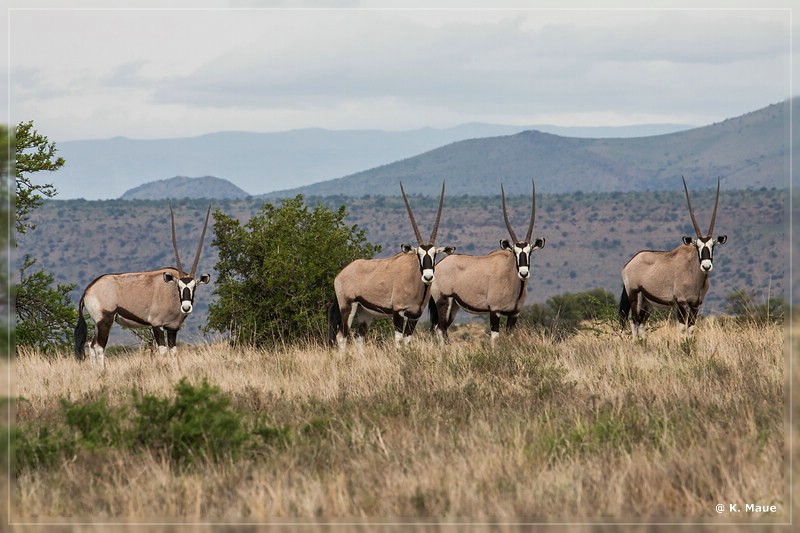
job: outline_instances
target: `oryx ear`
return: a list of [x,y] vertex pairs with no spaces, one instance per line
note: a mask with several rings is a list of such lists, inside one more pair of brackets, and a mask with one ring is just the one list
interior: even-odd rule
[[200,277],[198,281],[199,284],[206,284],[210,282],[210,274],[205,273],[200,276]]
[[689,236],[685,236],[682,238],[682,242],[686,245],[692,245],[694,240]]
[[719,235],[716,239],[716,243],[722,245],[723,243],[724,245],[727,240],[727,236],[725,235]]
[[456,249],[456,247],[452,246],[448,246],[444,247],[438,247],[436,251],[438,255],[439,253],[450,254],[454,253]]
[[171,273],[165,272],[163,274],[163,278],[166,283],[170,283],[174,282],[175,278]]
[[401,244],[400,248],[402,253],[407,254],[414,254],[415,252],[414,248],[408,244]]
[[513,251],[513,247],[507,238],[500,241],[501,250],[502,249],[512,251]]
[[545,245],[545,239],[543,238],[537,238],[533,244],[532,249],[531,251],[543,248]]

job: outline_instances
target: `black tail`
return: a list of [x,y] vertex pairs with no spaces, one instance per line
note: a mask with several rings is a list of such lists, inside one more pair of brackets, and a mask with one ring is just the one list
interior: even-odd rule
[[624,329],[627,323],[629,312],[630,314],[631,306],[630,301],[625,287],[623,286],[622,292],[620,297],[619,310],[619,314],[620,326]]
[[336,346],[336,337],[342,326],[342,316],[337,299],[334,299],[329,308],[328,313],[329,324],[328,339],[328,343],[331,347]]
[[78,321],[74,331],[74,345],[75,355],[78,360],[83,360],[84,356],[84,347],[87,337],[87,324],[83,315],[83,300],[81,300],[78,309]]
[[430,328],[431,332],[434,332],[439,322],[438,309],[435,302],[433,298],[430,298],[429,301],[428,306],[430,321]]

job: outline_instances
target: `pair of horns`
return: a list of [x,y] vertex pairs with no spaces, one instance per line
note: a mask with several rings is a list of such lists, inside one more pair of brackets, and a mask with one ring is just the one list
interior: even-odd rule
[[[690,200],[687,186],[684,177],[682,176],[683,183],[691,219],[697,236],[699,239],[704,237],[697,222]],[[713,229],[715,224],[720,190],[720,178],[718,177],[716,196],[715,203],[708,232],[705,238],[710,238],[713,234]]]
[[[400,186],[402,194],[415,234],[418,244],[422,245],[423,241],[410,205],[403,187],[402,181],[400,182]],[[443,180],[442,189],[437,214],[428,244],[434,245],[437,233],[441,215],[445,190],[445,184]]]
[[516,236],[511,226],[507,212],[504,190],[501,182],[502,207],[505,223],[512,239],[514,243],[521,242],[525,242],[530,243],[531,238],[534,225],[536,204],[535,197],[535,184],[532,179],[532,186],[533,190],[532,195],[532,208],[530,221],[525,241],[519,241]]
[[[200,241],[192,267],[191,271],[189,275],[193,278],[195,276],[203,244],[209,218],[211,208],[211,204],[209,206],[204,226],[202,231]],[[172,229],[172,240],[179,276],[182,276],[185,271],[183,270],[179,255],[176,237],[174,214],[170,203],[169,205],[171,217]]]

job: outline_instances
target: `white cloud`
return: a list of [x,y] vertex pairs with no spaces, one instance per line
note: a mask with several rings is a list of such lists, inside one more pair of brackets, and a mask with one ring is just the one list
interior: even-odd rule
[[227,129],[273,131],[302,127],[403,129],[426,126],[442,127],[473,121],[525,124],[547,122],[562,125],[626,124],[655,121],[701,124],[759,108],[789,96],[789,18],[786,10],[333,10],[180,10],[20,10],[11,12],[11,121],[34,119],[42,130],[55,140],[107,137],[118,135],[149,138],[192,135]]

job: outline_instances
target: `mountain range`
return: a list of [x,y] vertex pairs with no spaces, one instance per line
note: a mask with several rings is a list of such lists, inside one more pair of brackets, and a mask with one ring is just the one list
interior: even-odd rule
[[[722,177],[723,189],[788,188],[789,144],[789,101],[710,125],[670,134],[634,138],[592,139],[565,137],[533,130],[505,136],[458,141],[413,157],[339,178],[269,194],[269,197],[291,196],[300,193],[311,196],[351,195],[398,196],[398,183],[402,180],[407,190],[424,195],[437,195],[444,179],[450,195],[497,195],[501,181],[508,193],[529,194],[533,178],[538,192],[555,194],[577,192],[610,192],[674,190],[680,186],[679,177],[684,175],[693,188],[709,188],[716,185],[716,177]],[[796,150],[800,144],[796,138],[791,148]]]
[[675,124],[651,125],[608,128],[562,128],[551,126],[510,126],[483,124],[466,124],[448,129],[425,128],[400,132],[369,130],[336,131],[314,128],[271,133],[235,132],[220,132],[188,138],[138,140],[119,137],[103,140],[86,140],[57,142],[58,152],[67,161],[54,178],[60,199],[106,199],[117,198],[128,190],[142,184],[175,176],[214,176],[226,179],[242,189],[256,195],[341,177],[420,154],[460,140],[510,135],[532,129],[572,136],[611,137],[629,137],[685,130],[690,126]]
[[225,199],[236,199],[247,198],[249,194],[227,180],[211,176],[193,178],[182,176],[175,177],[143,184],[127,191],[119,198],[123,200],[155,200],[169,198],[202,198]]

